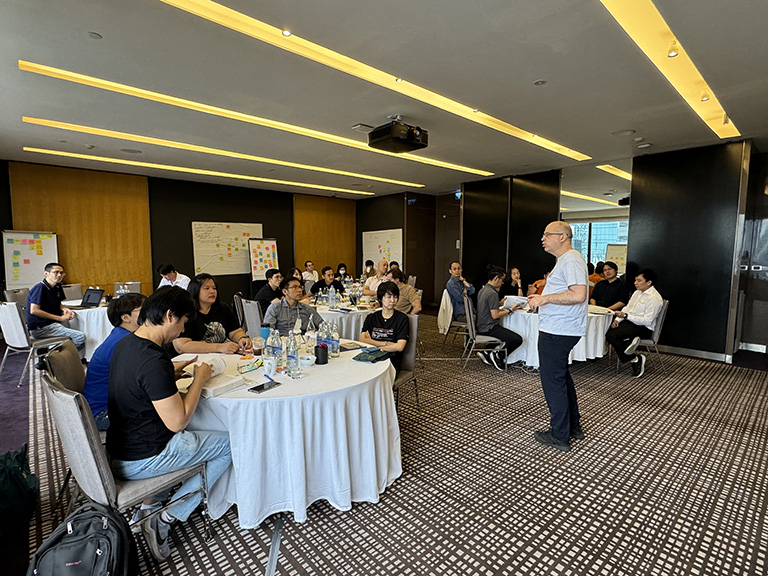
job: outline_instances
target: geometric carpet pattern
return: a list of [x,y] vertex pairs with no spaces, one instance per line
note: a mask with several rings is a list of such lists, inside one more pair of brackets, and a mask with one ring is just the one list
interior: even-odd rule
[[[572,365],[586,439],[572,442],[572,451],[564,454],[535,444],[531,431],[548,426],[548,415],[538,376],[512,367],[506,375],[473,359],[463,371],[458,363],[459,345],[443,345],[433,316],[420,318],[421,360],[417,368],[420,406],[412,394],[401,398],[399,410],[404,474],[374,504],[360,503],[343,513],[324,502],[313,503],[303,524],[286,515],[277,573],[285,575],[517,575],[556,576],[682,575],[721,576],[766,574],[768,547],[768,373],[703,360],[663,355],[667,376],[649,361],[644,377],[636,379],[607,359]],[[253,530],[240,530],[234,510],[215,523],[214,538],[205,542],[199,513],[174,529],[172,554],[168,562],[158,565],[149,554],[142,537],[138,537],[142,575],[264,574],[274,519]],[[30,387],[30,460],[41,481],[41,507],[29,533],[32,552],[62,518],[60,512],[51,520],[51,507],[65,467],[53,427],[39,396],[39,386]]]

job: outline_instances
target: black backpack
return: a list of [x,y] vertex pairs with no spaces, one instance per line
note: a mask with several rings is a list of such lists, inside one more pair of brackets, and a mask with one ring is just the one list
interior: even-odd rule
[[121,515],[100,504],[88,503],[79,508],[65,519],[51,534],[33,556],[26,576],[59,576],[63,574],[70,576],[90,575],[133,576],[138,575],[138,556],[134,539],[127,522]]

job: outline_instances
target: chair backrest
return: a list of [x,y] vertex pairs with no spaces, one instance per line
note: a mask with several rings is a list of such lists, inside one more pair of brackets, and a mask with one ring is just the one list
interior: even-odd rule
[[420,301],[422,300],[423,293],[423,289],[419,289],[418,291],[417,289],[417,295]]
[[53,347],[45,356],[46,367],[52,376],[67,389],[75,392],[82,393],[84,388],[85,376],[85,371],[81,361],[79,353],[72,340],[67,340]]
[[243,293],[239,291],[234,294],[233,299],[234,308],[238,321],[240,325],[246,332],[248,331],[247,324],[245,320],[243,308]]
[[417,276],[409,275],[408,277],[407,284],[412,285],[410,286],[415,287],[417,278]]
[[29,292],[29,288],[22,288],[18,289],[13,289],[4,291],[5,300],[9,302],[15,302],[19,304],[21,308],[25,308],[27,299]]
[[48,406],[52,414],[69,466],[81,489],[89,498],[101,504],[116,508],[116,492],[114,479],[101,442],[100,436],[89,407],[83,396],[79,393],[67,390],[58,380],[43,372],[42,381]]
[[141,281],[131,281],[129,282],[114,282],[114,294],[116,295],[126,293],[141,293]]
[[658,342],[662,330],[668,307],[669,301],[664,298],[656,323],[651,339],[654,345],[658,344]]
[[82,299],[83,295],[82,284],[64,284],[62,286],[65,295],[65,299],[69,300]]
[[17,349],[27,349],[31,346],[30,337],[20,305],[16,302],[2,302],[0,305],[0,325],[6,344],[12,348]]
[[304,283],[304,293],[306,294],[311,294],[311,290],[312,286],[316,283],[312,280],[306,280]]
[[475,323],[474,312],[471,301],[465,293],[463,296],[468,334],[469,338],[474,341],[477,337]]
[[401,361],[401,370],[406,371],[414,371],[416,362],[416,354],[418,342],[418,333],[419,315],[408,315],[409,323],[409,338],[405,347]]
[[247,300],[243,299],[242,302],[245,323],[247,327],[246,332],[251,339],[260,336],[263,316],[259,302],[252,300]]

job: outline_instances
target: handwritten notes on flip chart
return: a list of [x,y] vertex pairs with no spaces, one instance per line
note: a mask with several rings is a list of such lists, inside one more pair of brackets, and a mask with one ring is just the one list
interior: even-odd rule
[[266,271],[272,268],[279,269],[278,255],[277,250],[277,244],[275,239],[251,238],[248,243],[249,247],[252,280],[262,280],[266,279]]
[[3,231],[3,237],[4,257],[7,287],[11,289],[26,287],[30,287],[42,279],[45,265],[50,262],[56,262],[58,258],[57,238],[55,233],[47,232],[31,232]]
[[362,233],[363,251],[363,263],[368,259],[373,260],[375,264],[382,259],[387,260],[387,262],[397,261],[402,267],[403,263],[402,236],[402,229],[392,229],[388,230],[371,231]]
[[263,234],[262,224],[257,223],[192,222],[192,230],[195,273],[205,272],[214,275],[248,274],[250,268],[248,242],[249,238],[261,238]]

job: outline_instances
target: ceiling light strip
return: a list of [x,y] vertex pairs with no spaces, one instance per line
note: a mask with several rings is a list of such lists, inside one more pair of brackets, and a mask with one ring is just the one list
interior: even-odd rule
[[[740,136],[740,132],[730,120],[713,92],[704,79],[651,0],[600,0],[613,17],[686,102],[717,136],[722,139]],[[709,99],[702,102],[701,95],[703,90],[708,90]],[[670,51],[674,42],[674,52]]]
[[30,72],[84,85],[195,111],[296,134],[369,152],[396,158],[403,158],[420,163],[482,176],[492,176],[494,173],[412,154],[396,154],[368,147],[365,143],[348,138],[303,127],[197,102],[110,81],[40,64],[18,60],[19,69]]
[[24,152],[30,152],[86,160],[155,169],[199,175],[228,178],[312,189],[326,191],[360,195],[374,195],[374,193],[308,183],[267,178],[224,172],[199,169],[170,165],[112,158],[31,147],[23,147]]
[[596,168],[613,175],[624,179],[630,181],[632,180],[632,175],[629,173],[616,167],[609,164],[605,164],[603,165],[597,165]]
[[56,121],[23,116],[22,120],[26,123],[94,135],[190,151],[213,155],[235,158],[325,173],[347,176],[416,188],[424,188],[424,184],[402,181],[380,177],[328,168],[285,161],[236,152],[201,146],[180,142],[98,128]]
[[600,199],[584,195],[563,190],[561,190],[561,194],[565,196],[594,202],[614,206],[619,207],[618,203]]
[[309,41],[292,34],[288,37],[284,36],[282,30],[258,20],[209,0],[160,0],[165,3],[235,31],[356,77],[383,87],[495,130],[576,160],[581,161],[591,159],[587,155],[522,129],[430,90]]

